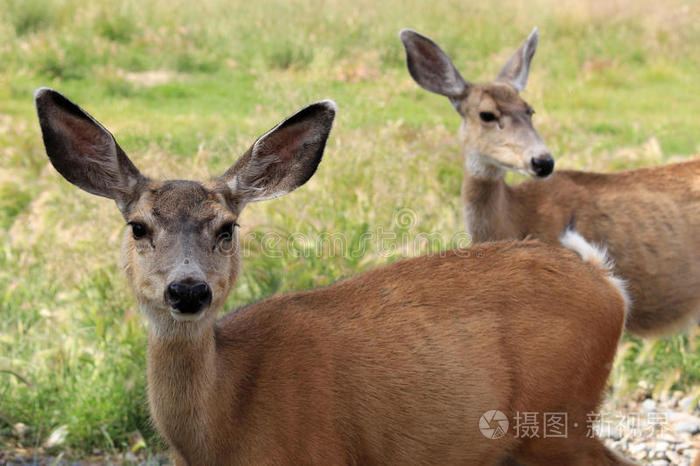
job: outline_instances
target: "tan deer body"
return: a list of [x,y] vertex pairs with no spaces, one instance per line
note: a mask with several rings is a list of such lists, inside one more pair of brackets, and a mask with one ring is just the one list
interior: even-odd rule
[[589,241],[606,245],[609,255],[614,258],[616,272],[627,279],[632,306],[626,327],[629,331],[640,334],[662,334],[685,327],[700,315],[700,159],[676,164],[605,174],[558,170],[547,179],[528,181],[510,187],[502,180],[481,180],[465,174],[463,192],[470,234],[475,242],[525,238],[529,236],[553,244],[559,241],[559,234],[573,218],[580,233]]
[[[240,259],[236,221],[245,203],[275,197],[302,185],[318,166],[334,115],[330,102],[309,106],[263,135],[227,173],[211,182],[153,181],[140,174],[103,126],[55,91],[40,89],[35,96],[47,153],[60,173],[82,189],[114,199],[131,228],[125,231],[123,251],[126,273],[140,307],[149,320],[148,379],[149,405],[156,426],[173,450],[178,464],[271,464],[496,464],[510,457],[527,464],[627,464],[589,434],[589,416],[599,405],[625,319],[625,291],[604,264],[604,258],[577,234],[568,231],[561,240],[580,255],[534,241],[493,243],[466,250],[401,261],[322,289],[271,298],[233,312],[217,322],[216,316],[237,277]],[[501,439],[486,438],[479,429],[480,417],[490,410],[500,410],[513,422],[519,413],[567,413],[566,438],[517,438],[513,425]]]
[[[515,245],[501,243],[479,246],[468,259],[455,254],[406,260],[320,290],[272,298],[227,315],[195,345],[151,339],[149,347],[149,396],[156,425],[182,456],[201,464],[220,464],[225,456],[245,458],[240,464],[495,464],[509,449],[533,449],[540,464],[570,458],[572,447],[587,435],[587,416],[598,406],[623,324],[622,301],[614,288],[573,254],[528,242]],[[491,409],[501,410],[513,422],[517,412],[568,412],[570,440],[521,441],[510,435],[498,441],[485,438],[478,429],[479,417]],[[552,281],[579,280],[567,293],[550,286]],[[593,446],[590,451],[602,455],[605,449]],[[574,433],[573,421],[581,427]]]
[[[406,49],[409,70],[414,79],[427,90],[447,96],[463,119],[460,134],[465,163],[462,190],[467,228],[474,242],[534,238],[556,245],[562,230],[573,220],[577,229],[586,239],[606,246],[615,264],[615,272],[627,280],[632,304],[626,328],[631,332],[643,335],[661,334],[682,328],[700,317],[700,160],[608,174],[567,171],[552,172],[554,161],[531,123],[532,108],[517,93],[524,88],[537,43],[536,29],[504,66],[495,82],[484,84],[466,83],[445,53],[432,40],[406,29],[400,35]],[[507,169],[544,178],[509,186],[503,180]]]

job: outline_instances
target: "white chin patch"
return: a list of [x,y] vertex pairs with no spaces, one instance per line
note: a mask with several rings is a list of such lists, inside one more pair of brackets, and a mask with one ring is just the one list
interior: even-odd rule
[[200,311],[196,313],[182,313],[174,309],[170,309],[170,313],[173,318],[177,321],[184,322],[191,322],[200,320],[204,314],[204,310]]
[[535,173],[532,169],[516,167],[499,163],[494,161],[493,164],[498,168],[505,171],[508,171],[528,176],[535,176]]

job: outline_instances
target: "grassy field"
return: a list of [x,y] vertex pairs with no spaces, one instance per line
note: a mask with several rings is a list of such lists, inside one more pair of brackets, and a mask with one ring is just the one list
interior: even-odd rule
[[[488,2],[404,0],[342,2],[338,0],[252,2],[163,0],[150,1],[4,0],[0,15],[0,425],[0,446],[44,446],[51,433],[65,436],[55,447],[78,454],[94,449],[161,448],[149,425],[145,396],[145,326],[129,293],[119,265],[119,244],[124,225],[113,202],[83,193],[59,177],[44,154],[32,102],[32,91],[41,84],[59,89],[104,123],[143,172],[155,177],[204,178],[222,173],[262,133],[298,108],[321,98],[333,98],[341,108],[325,157],[315,177],[298,192],[279,200],[249,206],[242,220],[246,249],[242,277],[229,301],[229,309],[274,293],[318,287],[394,259],[463,243],[460,201],[461,163],[456,136],[459,119],[447,100],[419,89],[406,72],[397,30],[409,26],[438,40],[468,80],[489,81],[534,25],[540,26],[540,42],[525,96],[536,109],[535,124],[561,166],[608,171],[661,163],[698,154],[700,6],[693,1],[520,1]],[[700,351],[697,328],[688,335],[645,341],[626,336],[614,372],[610,391],[621,398],[640,390],[657,391],[680,389],[700,395]],[[347,250],[313,250],[317,239],[344,234]],[[396,234],[394,242],[362,242],[362,237],[382,231]],[[20,422],[28,427],[23,434],[12,428]],[[280,238],[297,238],[276,243],[268,232]],[[419,234],[431,241],[413,241]]]

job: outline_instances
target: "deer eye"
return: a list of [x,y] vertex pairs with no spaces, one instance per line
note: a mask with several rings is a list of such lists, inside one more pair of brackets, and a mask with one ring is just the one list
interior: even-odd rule
[[492,112],[480,112],[479,116],[483,122],[491,122],[496,120],[496,115]]
[[144,237],[148,234],[148,230],[144,223],[138,222],[129,222],[128,225],[130,225],[132,229],[132,232],[134,239],[139,239]]
[[233,232],[235,228],[240,225],[235,222],[229,222],[221,226],[217,234],[217,243],[224,241],[230,241],[233,237]]

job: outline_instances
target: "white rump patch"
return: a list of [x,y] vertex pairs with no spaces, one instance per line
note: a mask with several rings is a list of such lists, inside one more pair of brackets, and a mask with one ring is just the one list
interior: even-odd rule
[[585,261],[600,268],[606,272],[607,279],[617,288],[625,303],[625,315],[627,315],[631,303],[625,280],[614,275],[613,270],[614,262],[608,257],[606,248],[601,246],[596,246],[590,243],[579,233],[574,229],[567,229],[563,234],[560,239],[561,244],[567,249],[574,251]]

